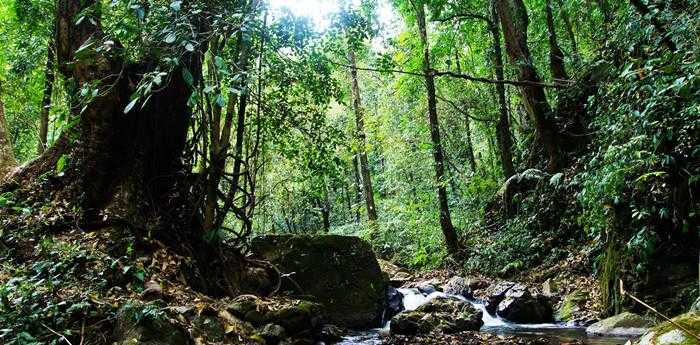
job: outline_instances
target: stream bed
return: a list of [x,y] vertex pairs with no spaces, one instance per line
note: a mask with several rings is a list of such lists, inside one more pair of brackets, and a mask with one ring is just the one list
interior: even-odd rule
[[[569,343],[574,342],[592,345],[621,345],[627,342],[628,338],[590,336],[586,334],[585,328],[572,326],[560,323],[528,324],[518,324],[510,322],[487,312],[484,304],[475,300],[471,300],[459,295],[449,295],[438,291],[427,294],[421,293],[418,289],[412,288],[408,289],[403,288],[398,290],[403,296],[403,303],[406,311],[414,310],[434,298],[454,298],[462,300],[471,304],[483,313],[482,319],[484,324],[479,331],[502,335],[514,336],[526,338],[547,336],[557,340],[561,343]],[[389,333],[389,321],[381,328],[354,332],[346,336],[338,345],[381,345]]]

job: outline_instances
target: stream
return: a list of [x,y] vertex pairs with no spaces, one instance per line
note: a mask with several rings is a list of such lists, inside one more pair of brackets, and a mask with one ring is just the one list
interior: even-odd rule
[[[480,331],[498,334],[527,337],[532,336],[549,336],[557,339],[564,343],[577,340],[590,345],[620,345],[625,344],[627,338],[589,336],[585,333],[585,328],[575,327],[561,323],[527,324],[518,324],[510,322],[487,312],[485,306],[482,302],[468,299],[459,295],[449,295],[442,292],[436,291],[426,295],[415,288],[401,288],[397,290],[403,295],[403,303],[406,311],[414,310],[420,306],[435,298],[456,298],[469,303],[484,313],[482,319],[484,323]],[[389,334],[389,320],[383,327],[369,330],[354,332],[344,338],[338,345],[381,345],[383,338]]]

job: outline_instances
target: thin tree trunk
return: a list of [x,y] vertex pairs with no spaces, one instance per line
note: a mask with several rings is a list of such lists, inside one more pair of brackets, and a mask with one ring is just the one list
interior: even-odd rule
[[0,82],[0,182],[4,176],[15,167],[17,163],[15,159],[12,146],[8,136],[7,125],[5,117],[4,106],[2,99],[2,86]]
[[457,255],[460,250],[459,240],[455,229],[452,222],[450,213],[445,179],[444,156],[440,135],[437,109],[437,105],[434,75],[430,61],[430,51],[428,39],[424,5],[422,3],[414,4],[420,36],[423,47],[423,68],[427,90],[429,122],[434,162],[435,175],[440,213],[440,223],[442,232],[444,236],[447,249],[451,255]]
[[55,79],[54,70],[54,54],[55,46],[53,38],[50,38],[47,50],[47,60],[45,68],[45,79],[43,92],[42,105],[40,116],[39,136],[37,152],[39,154],[43,153],[47,146],[49,119],[50,110],[54,79]]
[[[497,0],[497,10],[505,40],[506,49],[512,64],[518,68],[518,80],[538,83],[541,81],[531,57],[527,42],[528,15],[523,0]],[[551,110],[542,85],[520,86],[524,106],[535,125],[537,142],[542,144],[549,158],[548,167],[549,172],[556,170],[559,158],[558,137],[553,121],[550,117]],[[533,147],[534,151],[538,147]]]
[[362,187],[361,186],[359,167],[359,156],[355,155],[353,158],[353,174],[355,182],[354,186],[355,186],[354,194],[355,196],[355,223],[359,224],[361,220],[359,209],[359,206],[361,202]]
[[546,20],[548,30],[549,44],[550,71],[553,79],[556,80],[568,80],[568,76],[565,67],[564,55],[558,43],[556,32],[556,28],[552,8],[551,0],[546,0],[545,4]]
[[477,169],[472,141],[471,124],[471,120],[468,114],[468,109],[465,108],[465,119],[466,149],[465,148],[467,161],[469,162],[472,172],[476,173],[476,169]]
[[361,97],[357,73],[357,69],[355,52],[349,48],[348,55],[352,68],[350,72],[351,76],[351,90],[353,101],[353,109],[355,114],[356,126],[355,134],[357,141],[357,147],[356,154],[359,158],[360,175],[361,179],[363,194],[366,204],[368,220],[373,223],[378,219],[375,205],[373,189],[366,150],[366,135],[364,129],[364,119],[363,115],[364,109],[362,108]]
[[[496,87],[499,105],[499,119],[496,129],[496,135],[499,147],[500,159],[504,175],[506,180],[515,174],[515,171],[512,160],[512,145],[508,109],[505,92],[505,85],[498,83]],[[496,80],[504,80],[504,69],[501,45],[500,40],[499,20],[496,11],[495,2],[491,2],[491,23],[488,23],[491,33],[493,42],[493,51],[494,65]]]
[[567,11],[564,5],[563,0],[557,0],[560,14],[564,23],[564,26],[568,36],[571,45],[572,53],[575,62],[578,63],[580,62],[580,57],[578,49],[577,42],[571,21]]

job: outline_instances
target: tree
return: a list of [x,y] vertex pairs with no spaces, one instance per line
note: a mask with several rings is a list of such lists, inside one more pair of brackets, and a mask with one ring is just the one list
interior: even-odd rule
[[351,92],[353,100],[353,110],[355,114],[355,123],[356,127],[355,132],[358,147],[356,151],[358,156],[360,173],[360,179],[367,210],[367,215],[370,222],[375,222],[378,218],[374,199],[374,195],[366,148],[366,136],[364,128],[364,118],[357,72],[356,56],[354,50],[349,50],[348,55],[352,68],[350,72],[351,78]]
[[[525,108],[535,126],[537,142],[542,144],[548,156],[548,170],[552,171],[556,169],[559,161],[559,136],[551,116],[551,109],[546,97],[543,86],[539,85],[541,81],[531,56],[527,41],[528,15],[523,0],[496,0],[496,6],[505,40],[506,50],[512,63],[518,70],[518,80],[532,84],[519,86]],[[536,145],[532,150],[537,150]]]
[[51,104],[51,99],[53,91],[53,86],[55,77],[54,72],[54,55],[55,47],[53,38],[50,38],[47,50],[47,59],[44,71],[45,79],[44,83],[40,117],[39,136],[37,152],[40,154],[46,149],[47,145],[50,108]]
[[564,59],[564,55],[558,43],[554,18],[552,7],[551,0],[546,0],[545,5],[546,19],[549,41],[549,47],[550,71],[553,79],[561,81],[569,79],[566,72]]
[[2,85],[0,82],[0,179],[16,166],[16,162],[13,151],[9,136],[7,130],[7,125],[5,117],[4,105],[2,99]]
[[460,249],[459,240],[455,229],[452,223],[447,192],[445,177],[445,163],[444,154],[441,141],[437,109],[437,103],[435,87],[434,71],[431,66],[430,55],[430,48],[428,39],[425,10],[425,5],[420,1],[411,0],[411,3],[414,8],[422,47],[423,65],[423,72],[426,84],[428,104],[428,116],[429,122],[435,173],[435,181],[437,189],[440,215],[439,214],[441,228],[448,251],[451,255],[457,255]]
[[[499,117],[496,129],[496,135],[499,148],[501,165],[506,180],[515,174],[512,158],[512,145],[509,120],[508,107],[505,92],[505,86],[502,84],[495,85],[498,98],[499,108]],[[491,19],[487,24],[491,34],[493,53],[493,62],[496,80],[500,81],[504,81],[504,66],[501,45],[501,34],[498,26],[500,22],[496,10],[496,2],[492,0],[490,5],[491,11]]]

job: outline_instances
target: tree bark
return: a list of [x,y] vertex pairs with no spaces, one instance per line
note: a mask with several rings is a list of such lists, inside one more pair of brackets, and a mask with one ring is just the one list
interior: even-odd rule
[[0,82],[0,181],[16,166],[17,162],[16,162],[12,146],[9,138],[5,116],[4,105],[2,99],[2,85]]
[[423,70],[426,84],[428,100],[428,114],[434,162],[435,176],[435,180],[437,187],[440,215],[439,214],[441,228],[445,241],[448,252],[452,255],[458,255],[460,248],[459,240],[451,219],[445,179],[444,156],[440,135],[437,108],[437,103],[434,76],[434,72],[431,67],[430,58],[430,49],[428,39],[424,5],[422,3],[414,4],[420,36],[423,48]]
[[45,69],[45,78],[43,92],[42,105],[40,115],[39,136],[37,152],[40,154],[44,152],[47,146],[49,118],[54,79],[55,79],[54,72],[54,54],[55,46],[53,38],[50,38],[47,49],[47,59]]
[[[518,70],[518,80],[539,83],[541,80],[533,63],[527,42],[528,15],[523,0],[496,0],[497,10],[505,40],[506,50],[512,63]],[[548,156],[548,170],[552,171],[556,170],[559,158],[558,135],[551,117],[551,109],[547,100],[543,87],[535,84],[520,86],[524,106],[528,114],[535,125],[537,142],[541,143]],[[533,150],[538,149],[533,146]]]
[[[506,180],[515,174],[512,158],[512,146],[508,108],[505,92],[505,85],[499,83],[495,85],[499,104],[499,118],[496,129],[496,135],[499,148],[501,166]],[[504,80],[504,72],[503,55],[500,42],[501,38],[500,31],[498,26],[500,22],[497,15],[495,1],[491,2],[491,22],[488,23],[493,42],[493,51],[494,67],[496,79],[500,81]]]
[[[173,70],[165,84],[157,92],[153,92],[147,104],[135,107],[125,114],[125,108],[135,90],[135,82],[156,67],[154,62],[125,63],[118,54],[94,52],[90,59],[76,59],[75,54],[80,47],[90,42],[97,46],[103,45],[103,37],[99,7],[100,3],[95,0],[59,0],[57,4],[56,51],[58,69],[69,83],[71,95],[84,86],[99,82],[100,93],[87,104],[74,97],[71,101],[72,115],[80,118],[77,152],[72,162],[77,165],[80,176],[76,185],[81,198],[81,223],[85,229],[94,229],[103,226],[105,219],[125,222],[141,229],[148,228],[150,232],[181,245],[193,238],[175,238],[180,235],[190,236],[192,219],[185,219],[187,212],[182,210],[190,203],[185,193],[179,193],[176,186],[186,178],[182,162],[182,154],[185,146],[189,121],[191,114],[188,102],[191,92],[179,69]],[[197,54],[186,54],[181,58],[182,63],[196,79],[200,78],[201,64]],[[94,16],[76,23],[75,18],[80,15]],[[111,45],[110,50],[123,49],[118,42]]]
[[551,0],[546,0],[545,4],[546,20],[548,30],[549,48],[550,70],[552,77],[555,81],[560,80],[568,80],[568,76],[566,72],[564,57],[564,54],[561,49],[558,42],[554,17],[552,7]]
[[356,125],[355,134],[357,142],[356,154],[359,160],[360,175],[363,193],[367,210],[367,214],[369,222],[376,222],[378,218],[374,198],[373,188],[366,149],[366,136],[364,128],[364,110],[362,106],[360,89],[358,79],[356,57],[355,52],[350,48],[348,52],[348,57],[352,67],[350,72],[351,80],[351,92],[353,100],[353,108],[355,115],[355,121]]
[[560,14],[564,23],[564,26],[568,36],[571,46],[572,52],[571,52],[575,62],[578,63],[580,62],[580,57],[578,49],[577,42],[571,21],[567,11],[564,5],[563,0],[557,0]]
[[361,218],[359,210],[359,206],[361,202],[362,189],[359,168],[359,156],[355,155],[353,158],[353,172],[354,182],[355,210],[355,223],[359,225]]
[[471,124],[471,120],[469,117],[467,108],[465,111],[465,122],[466,142],[465,144],[466,158],[469,163],[472,172],[476,173],[476,169],[477,169],[472,141]]

